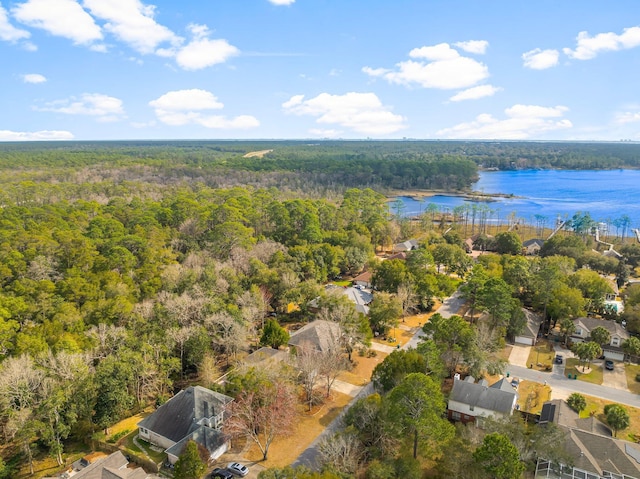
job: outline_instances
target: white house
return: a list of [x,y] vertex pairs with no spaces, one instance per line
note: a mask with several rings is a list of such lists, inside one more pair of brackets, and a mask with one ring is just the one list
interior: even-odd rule
[[516,407],[518,395],[512,385],[504,378],[490,386],[485,379],[476,384],[473,377],[469,376],[463,380],[455,380],[448,401],[448,416],[450,420],[465,422],[476,422],[483,417],[503,417],[510,416]]
[[576,327],[575,331],[571,336],[572,342],[581,342],[590,340],[590,335],[592,330],[599,326],[608,330],[611,336],[610,343],[602,347],[605,358],[620,361],[624,360],[624,353],[622,349],[622,342],[630,337],[629,333],[619,324],[615,321],[605,320],[589,317],[578,318],[573,320]]
[[195,386],[183,390],[157,409],[155,412],[138,423],[139,433],[140,438],[154,445],[164,448],[171,463],[175,463],[188,439],[192,439],[209,450],[212,460],[218,457],[227,451],[228,443],[221,430],[227,405],[234,400],[230,397],[199,386]]

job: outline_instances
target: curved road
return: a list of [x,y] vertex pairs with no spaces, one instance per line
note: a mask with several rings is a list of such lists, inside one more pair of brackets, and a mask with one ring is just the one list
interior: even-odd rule
[[[358,394],[324,430],[300,455],[292,465],[293,466],[304,465],[314,470],[317,466],[318,448],[319,443],[326,437],[336,432],[342,425],[342,418],[346,412],[356,401],[373,393],[374,391],[372,383],[368,383]],[[446,299],[437,311],[438,313],[447,318],[459,311],[464,302],[457,290],[452,296]],[[422,330],[420,328],[414,335],[401,349],[415,348],[423,334]]]
[[[624,390],[616,389],[577,380],[570,380],[564,376],[564,365],[555,365],[551,373],[542,372],[515,365],[508,365],[507,371],[511,377],[543,383],[547,383],[554,391],[559,392],[565,397],[574,392],[593,396],[626,405],[640,408],[640,396]],[[344,414],[358,399],[368,396],[374,392],[370,382],[360,392],[327,427],[297,459],[292,465],[305,465],[313,469],[317,466],[316,461],[319,454],[317,447],[321,440],[337,431],[342,425],[341,421]],[[465,303],[458,290],[453,295],[445,300],[437,312],[447,318],[458,312]],[[406,349],[416,347],[423,333],[420,328],[414,335],[402,348]]]

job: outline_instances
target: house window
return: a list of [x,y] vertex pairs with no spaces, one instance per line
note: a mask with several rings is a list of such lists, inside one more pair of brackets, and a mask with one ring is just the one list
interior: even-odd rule
[[611,340],[611,345],[614,346],[618,346],[619,344],[619,338],[617,337],[613,337]]
[[148,430],[147,430],[144,428],[140,428],[141,433],[146,434],[148,434]]
[[582,336],[582,329],[580,328],[576,328],[575,334],[579,336]]
[[461,419],[461,415],[460,413],[456,411],[452,411],[452,419],[455,420],[459,421]]

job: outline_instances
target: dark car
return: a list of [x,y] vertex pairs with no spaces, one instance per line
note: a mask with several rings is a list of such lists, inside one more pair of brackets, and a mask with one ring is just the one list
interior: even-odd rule
[[556,354],[554,362],[557,364],[563,364],[563,356],[560,354]]
[[611,360],[606,360],[605,363],[605,369],[610,370],[614,370],[614,362]]
[[234,475],[229,471],[225,469],[217,468],[215,468],[212,472],[210,476],[211,479],[233,479]]

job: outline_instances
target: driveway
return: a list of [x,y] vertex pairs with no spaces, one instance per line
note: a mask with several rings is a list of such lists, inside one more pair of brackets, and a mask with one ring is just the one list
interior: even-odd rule
[[624,363],[614,362],[614,371],[605,370],[603,365],[603,381],[602,386],[623,390],[627,391],[627,382]]
[[509,363],[515,365],[523,367],[527,367],[527,361],[531,350],[531,346],[527,346],[519,344],[515,344],[512,348],[509,358]]

